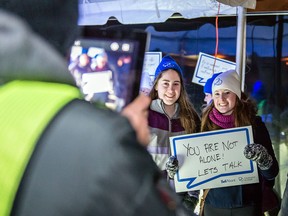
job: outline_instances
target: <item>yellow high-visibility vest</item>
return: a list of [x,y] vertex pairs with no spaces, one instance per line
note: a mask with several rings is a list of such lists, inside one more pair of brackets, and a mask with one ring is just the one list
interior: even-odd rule
[[61,108],[72,100],[80,97],[80,93],[77,88],[69,85],[44,82],[30,81],[12,81],[0,87],[0,216],[9,216],[12,209],[14,200],[20,183],[26,167],[34,150],[35,145],[48,124]]

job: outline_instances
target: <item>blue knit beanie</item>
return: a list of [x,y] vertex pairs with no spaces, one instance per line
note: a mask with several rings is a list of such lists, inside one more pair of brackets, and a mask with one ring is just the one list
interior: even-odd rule
[[212,75],[213,76],[208,79],[207,80],[204,86],[203,92],[206,93],[212,94],[212,84],[215,78],[223,72],[219,72],[221,73],[216,73]]
[[182,76],[183,76],[182,69],[180,67],[172,57],[168,55],[164,56],[156,69],[155,74],[155,80],[158,77],[161,72],[165,70],[172,69],[176,71]]

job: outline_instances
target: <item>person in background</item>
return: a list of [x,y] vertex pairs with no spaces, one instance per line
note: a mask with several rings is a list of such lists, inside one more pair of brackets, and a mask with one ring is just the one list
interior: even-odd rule
[[220,74],[222,73],[217,73],[213,74],[209,79],[208,78],[203,88],[203,91],[205,95],[204,100],[204,101],[206,104],[206,105],[210,103],[212,99],[212,84],[215,78]]
[[160,172],[145,147],[149,141],[149,132],[147,118],[147,109],[150,103],[149,97],[141,95],[123,110],[122,115],[113,111],[97,107],[81,98],[80,92],[67,68],[66,52],[76,39],[78,12],[78,1],[74,0],[54,1],[44,0],[40,1],[32,0],[0,0],[0,77],[1,81],[0,98],[0,116],[1,122],[0,151],[0,216],[6,216],[10,215],[17,216],[23,215],[36,216],[122,215],[186,215],[185,210],[180,203],[176,195],[160,177]]
[[256,106],[240,89],[240,80],[236,71],[230,70],[221,74],[216,77],[212,84],[213,99],[213,103],[209,104],[202,114],[201,132],[252,125],[254,143],[248,145],[242,150],[247,159],[255,161],[258,167],[259,183],[210,189],[205,199],[204,212],[204,216],[216,216],[214,215],[229,216],[258,216],[263,215],[262,204],[263,195],[262,192],[262,186],[263,182],[268,182],[274,186],[274,180],[278,174],[279,168],[272,146],[271,140],[267,129],[261,118],[256,115],[257,111]]
[[[155,78],[153,86],[150,92],[150,96],[152,100],[149,110],[148,122],[151,133],[151,140],[147,149],[151,154],[155,162],[162,171],[164,176],[173,181],[174,176],[178,168],[177,165],[177,159],[171,156],[169,137],[179,135],[194,133],[198,132],[200,128],[200,120],[198,115],[188,97],[184,84],[183,77],[183,73],[180,67],[171,56],[168,55],[163,57],[155,72]],[[183,198],[183,204],[189,209],[193,211],[198,201],[198,191],[196,192],[178,194]]]
[[82,84],[82,76],[83,74],[92,72],[91,65],[90,67],[91,61],[91,57],[88,56],[87,53],[81,53],[77,58],[77,60],[69,65],[68,67],[75,80],[77,86],[81,86]]
[[82,73],[87,73],[92,72],[91,65],[91,57],[89,57],[87,53],[84,53],[80,54],[80,55],[78,59],[78,64],[76,68],[74,69],[79,73],[84,74]]
[[108,56],[106,52],[104,51],[96,55],[94,59],[92,61],[92,68],[93,72],[99,72],[104,71],[111,70],[111,69],[108,62]]

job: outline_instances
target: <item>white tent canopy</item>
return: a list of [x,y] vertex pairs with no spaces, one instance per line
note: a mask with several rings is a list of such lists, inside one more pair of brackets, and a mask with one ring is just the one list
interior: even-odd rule
[[110,18],[116,18],[121,24],[157,23],[164,22],[174,14],[179,14],[184,18],[190,19],[217,15],[219,3],[221,1],[219,14],[230,15],[236,15],[237,6],[241,6],[251,8],[255,8],[256,0],[179,0],[82,0],[84,1],[79,3],[79,13],[80,11],[79,25],[104,25]]
[[176,13],[180,14],[184,18],[190,19],[195,18],[211,16],[216,16],[217,14],[234,15],[238,15],[237,32],[237,38],[236,69],[240,76],[242,81],[242,89],[243,89],[245,77],[244,76],[245,73],[243,65],[245,65],[245,53],[244,48],[246,45],[246,31],[245,27],[246,23],[246,8],[256,8],[256,0],[83,0],[83,2],[79,2],[79,25],[105,25],[109,19],[115,17],[121,24],[132,24],[165,22],[169,18]]

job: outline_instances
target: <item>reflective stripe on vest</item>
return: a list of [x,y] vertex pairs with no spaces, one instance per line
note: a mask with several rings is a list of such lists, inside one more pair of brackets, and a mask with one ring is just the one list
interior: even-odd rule
[[12,208],[15,197],[24,172],[28,162],[33,152],[35,145],[48,124],[58,111],[66,104],[72,100],[80,97],[78,89],[69,85],[31,81],[13,81],[0,87],[0,216],[9,216]]

